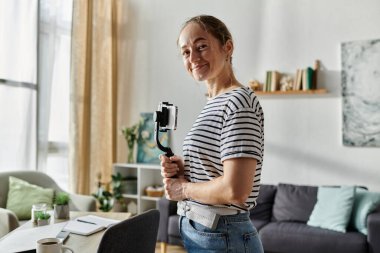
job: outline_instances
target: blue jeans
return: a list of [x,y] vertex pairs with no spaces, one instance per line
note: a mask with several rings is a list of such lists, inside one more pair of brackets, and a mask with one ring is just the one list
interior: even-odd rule
[[194,252],[215,253],[264,253],[263,249],[257,230],[253,225],[249,217],[249,213],[244,213],[240,214],[227,216],[221,216],[216,229],[212,230],[183,216],[180,216],[180,231],[186,250],[190,253]]

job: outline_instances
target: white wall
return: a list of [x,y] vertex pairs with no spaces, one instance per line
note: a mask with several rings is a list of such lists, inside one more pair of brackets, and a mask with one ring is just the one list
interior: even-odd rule
[[[315,96],[270,97],[260,99],[265,115],[265,155],[262,182],[267,183],[284,182],[302,184],[351,184],[366,185],[372,190],[380,191],[380,148],[352,148],[342,146],[342,120],[340,70],[340,42],[380,38],[380,2],[376,0],[322,0],[318,1],[306,0],[198,0],[194,1],[174,0],[130,0],[126,6],[128,15],[124,29],[129,46],[119,57],[125,61],[127,71],[120,74],[119,80],[126,83],[128,90],[126,100],[126,113],[129,117],[129,123],[137,120],[139,112],[154,111],[160,101],[169,101],[179,106],[179,129],[173,133],[173,146],[175,153],[180,154],[182,142],[197,115],[205,103],[204,86],[194,81],[185,73],[176,43],[180,27],[187,18],[199,14],[209,14],[218,17],[225,22],[230,29],[235,41],[235,50],[233,62],[238,79],[243,83],[247,83],[250,79],[264,80],[265,71],[275,69],[283,72],[294,73],[297,68],[312,66],[315,59],[321,60],[322,70],[319,76],[319,86],[329,89],[329,95]],[[129,59],[134,59],[131,67]]]

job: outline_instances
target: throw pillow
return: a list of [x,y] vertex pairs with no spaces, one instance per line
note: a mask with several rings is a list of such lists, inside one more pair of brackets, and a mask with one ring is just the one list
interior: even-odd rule
[[46,189],[36,185],[31,184],[23,180],[10,176],[9,179],[9,188],[7,201],[6,208],[14,212],[19,220],[31,219],[31,213],[32,205],[38,203],[45,203],[51,207],[53,201],[54,191],[53,189]]
[[273,217],[275,221],[298,221],[306,223],[309,218],[312,211],[317,200],[317,195],[318,187],[314,186],[308,186],[289,184],[282,184],[282,183],[278,185],[273,207]]
[[254,219],[255,220],[259,220],[270,221],[272,216],[272,212],[275,194],[276,192],[276,187],[275,185],[271,185],[261,184],[260,188],[260,192],[259,195],[257,199],[257,206],[254,208],[250,210],[250,214]]
[[354,204],[350,222],[351,227],[355,228],[360,232],[366,235],[368,234],[367,227],[367,216],[373,211],[380,205],[380,193],[370,192],[360,188],[357,188],[356,191]]
[[311,226],[315,226],[340,232],[346,232],[346,228],[348,224],[352,210],[354,201],[355,191],[355,187],[351,186],[344,186],[340,187],[318,187],[317,201],[312,212],[307,224]]

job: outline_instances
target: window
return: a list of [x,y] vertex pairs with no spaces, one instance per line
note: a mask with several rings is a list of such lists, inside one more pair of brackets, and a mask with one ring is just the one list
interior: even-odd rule
[[43,171],[52,176],[63,189],[68,190],[68,157],[69,123],[70,64],[72,12],[73,4],[72,0],[29,0],[27,1],[0,1],[0,123],[1,127],[0,136],[0,170],[38,170]]
[[36,114],[37,92],[36,75],[37,49],[37,0],[31,0],[29,1],[0,1],[0,130],[0,170],[36,170]]
[[39,60],[38,67],[40,90],[39,88],[38,111],[38,168],[51,176],[64,190],[68,190],[68,153],[69,131],[69,105],[70,83],[71,39],[72,5],[72,1],[62,0],[58,1],[54,0],[40,0],[39,45]]

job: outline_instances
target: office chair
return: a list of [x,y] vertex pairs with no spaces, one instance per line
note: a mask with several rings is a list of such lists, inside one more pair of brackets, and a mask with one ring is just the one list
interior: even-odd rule
[[160,214],[158,210],[152,209],[121,222],[107,229],[102,237],[97,253],[154,253],[156,245]]

